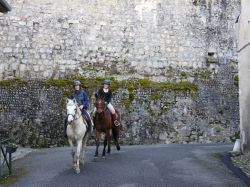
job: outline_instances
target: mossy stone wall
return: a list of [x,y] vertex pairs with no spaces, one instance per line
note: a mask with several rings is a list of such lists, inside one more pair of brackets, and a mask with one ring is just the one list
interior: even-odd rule
[[[231,66],[225,65],[220,67],[220,71],[216,73],[211,72],[211,77],[197,77],[193,83],[185,81],[178,83],[159,83],[153,82],[147,79],[134,79],[119,81],[112,77],[112,86],[114,96],[112,101],[115,107],[120,110],[122,118],[121,129],[121,143],[128,144],[161,143],[195,143],[230,142],[234,140],[239,130],[239,115],[238,88],[235,84],[234,75],[231,70]],[[0,133],[1,137],[5,135],[9,136],[18,143],[24,145],[31,145],[35,147],[45,147],[65,144],[65,140],[63,137],[63,122],[65,115],[65,99],[71,92],[71,82],[73,78],[68,79],[54,80],[33,80],[26,81],[14,80],[0,82]],[[94,106],[94,94],[100,86],[100,83],[104,78],[89,79],[78,77],[85,86],[85,89],[89,95],[91,104],[90,111],[92,111]],[[95,142],[91,139],[90,143]]]

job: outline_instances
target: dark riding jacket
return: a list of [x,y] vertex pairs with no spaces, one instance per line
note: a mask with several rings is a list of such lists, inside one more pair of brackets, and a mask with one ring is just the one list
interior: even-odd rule
[[87,110],[89,106],[89,100],[87,95],[86,92],[85,92],[82,90],[75,90],[73,94],[72,93],[71,98],[77,99],[76,100],[79,106],[82,105],[83,105],[83,109]]
[[108,104],[111,102],[112,96],[112,92],[110,89],[106,94],[102,88],[101,89],[100,88],[96,94],[96,96],[101,97],[103,97],[105,102]]

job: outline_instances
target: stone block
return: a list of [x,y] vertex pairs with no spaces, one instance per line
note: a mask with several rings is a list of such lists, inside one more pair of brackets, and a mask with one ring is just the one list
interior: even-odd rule
[[19,67],[19,71],[21,72],[25,72],[26,68],[26,64],[20,64]]
[[12,48],[11,48],[7,47],[9,48],[4,48],[3,51],[3,53],[11,53],[12,52]]

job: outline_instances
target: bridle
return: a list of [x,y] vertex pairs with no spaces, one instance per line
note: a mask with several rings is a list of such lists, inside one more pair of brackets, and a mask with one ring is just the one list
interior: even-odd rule
[[[104,113],[105,109],[105,103],[103,99],[102,98],[98,98],[97,97],[95,106],[96,108],[96,113],[99,114]],[[98,108],[101,108],[101,111],[99,112],[98,113]],[[98,106],[100,107],[97,107]]]
[[[67,105],[67,122],[70,123],[75,120],[79,119],[81,116],[82,115],[77,115],[77,109],[78,111],[77,107],[78,107],[76,103],[71,104],[73,105]],[[74,111],[73,109],[74,113],[71,111],[70,110],[70,114],[68,108],[68,107],[72,106],[71,107],[75,106]],[[68,120],[69,116],[72,116],[73,120],[69,122]]]

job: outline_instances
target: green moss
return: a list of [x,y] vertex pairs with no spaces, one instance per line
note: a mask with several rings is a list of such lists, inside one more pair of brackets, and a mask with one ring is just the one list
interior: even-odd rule
[[131,104],[135,98],[135,96],[133,92],[129,92],[129,94],[128,98],[124,99],[123,98],[123,103],[126,109],[128,109]]
[[105,79],[110,79],[111,81],[111,90],[115,91],[116,90],[120,88],[127,88],[129,92],[131,92],[137,89],[152,89],[157,91],[168,90],[192,91],[197,91],[198,89],[196,85],[187,81],[179,82],[180,83],[160,82],[155,82],[150,80],[146,78],[142,79],[131,79],[119,81],[111,77],[109,78],[99,77],[93,78],[75,77],[70,80],[66,79],[52,80],[46,80],[42,82],[45,86],[50,86],[67,87],[71,85],[73,80],[77,79],[81,82],[83,87],[87,89],[95,89],[101,86],[102,86],[102,81]]
[[[114,91],[118,90],[121,86],[120,87],[120,82],[116,80],[113,78],[111,79],[112,83],[111,81],[111,86],[110,87],[112,91]],[[99,84],[100,84],[100,83],[99,82]]]
[[83,88],[90,92],[92,92],[98,88],[102,86],[102,84],[103,80],[108,79],[110,79],[112,82],[111,86],[111,90],[116,91],[119,87],[119,82],[113,78],[106,78],[102,77],[88,78],[78,76],[74,76],[76,77],[72,77],[63,79],[54,80],[50,79],[51,80],[46,80],[42,81],[42,85],[50,87],[53,86],[67,88],[64,92],[63,94],[64,96],[68,96],[70,95],[72,91],[71,90],[73,80],[78,80],[80,81]]
[[159,91],[163,90],[167,90],[184,91],[191,91],[196,92],[198,89],[197,85],[196,85],[192,83],[187,81],[182,81],[184,82],[174,83],[159,83],[155,85],[155,89]]
[[140,85],[140,86],[142,89],[149,88],[150,88],[153,82],[154,81],[152,81],[148,79],[144,78],[145,79],[138,79],[138,81]]
[[59,79],[57,80],[51,79],[47,80],[42,81],[42,84],[45,86],[49,86],[64,87],[69,86],[71,85],[71,81],[66,79]]
[[20,177],[21,176],[15,175],[10,175],[12,176],[8,176],[6,177],[0,178],[0,185],[10,185],[16,183]]
[[130,99],[125,99],[124,98],[123,103],[126,109],[129,109],[130,104],[131,104],[129,100]]
[[[195,93],[198,89],[196,85],[192,83],[187,81],[183,81],[178,83],[162,82],[156,82],[152,81],[148,78],[140,79],[130,79],[119,81],[112,77],[101,77],[89,78],[77,76],[73,77],[74,76],[63,79],[51,79],[42,81],[42,85],[49,87],[53,86],[63,88],[63,96],[67,97],[67,96],[71,95],[72,91],[72,80],[78,80],[82,83],[82,87],[89,93],[93,93],[98,88],[102,86],[103,80],[107,79],[111,79],[111,90],[114,91],[118,90],[120,88],[126,89],[130,92],[128,98],[123,100],[123,102],[127,109],[135,98],[133,91],[138,89],[145,90],[149,89],[153,91],[149,98],[152,100],[157,100],[161,98],[158,94],[159,91],[169,90],[180,91],[188,91],[191,93]],[[9,81],[0,81],[0,85],[23,85],[28,83],[21,80],[16,79]],[[64,100],[61,102],[64,104]]]
[[134,85],[130,84],[128,87],[128,91],[130,92],[136,89]]
[[208,71],[203,71],[195,72],[194,75],[203,79],[210,79],[212,74],[212,72],[207,70]]
[[150,100],[159,100],[160,99],[160,95],[156,92],[157,93],[152,93],[149,97]]
[[10,176],[6,176],[0,177],[0,187],[1,185],[5,186],[9,186],[14,184],[22,177],[27,173],[24,168],[17,168],[13,167],[13,172],[12,170],[13,174]]
[[233,80],[234,80],[234,84],[237,85],[239,84],[239,76],[238,75],[234,75]]
[[25,86],[29,83],[28,82],[20,79],[13,79],[9,80],[4,80],[0,81],[0,86],[5,86],[20,87]]
[[187,73],[183,71],[181,73],[182,78],[183,77],[187,77]]
[[66,89],[65,91],[64,89],[63,96],[67,97],[71,95],[72,93],[72,91],[68,89]]
[[197,99],[199,97],[199,93],[197,92],[191,92],[190,95],[192,99]]
[[131,79],[127,80],[123,80],[121,84],[120,85],[121,87],[126,88],[130,91],[138,89],[151,89],[157,91],[170,90],[189,91],[195,91],[195,93],[198,89],[197,85],[187,81],[183,81],[178,83],[162,82],[155,82],[148,79]]
[[131,103],[134,99],[135,98],[134,93],[129,93],[129,100]]
[[237,141],[236,140],[236,139],[240,139],[240,131],[238,131],[233,134],[235,135],[230,136],[230,140],[233,142]]

